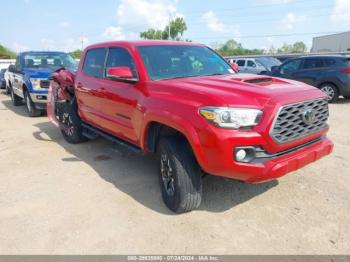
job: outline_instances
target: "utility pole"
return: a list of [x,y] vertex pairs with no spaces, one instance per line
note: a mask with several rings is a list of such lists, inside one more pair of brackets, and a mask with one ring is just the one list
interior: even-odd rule
[[171,18],[171,14],[169,14],[169,18],[168,33],[168,40],[171,40],[171,34],[170,36],[171,28],[171,20],[172,22]]
[[85,37],[83,35],[80,37],[81,49],[82,51],[84,48],[84,41]]

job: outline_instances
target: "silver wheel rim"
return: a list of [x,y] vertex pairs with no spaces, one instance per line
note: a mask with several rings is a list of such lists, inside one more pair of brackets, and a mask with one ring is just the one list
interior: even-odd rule
[[324,86],[322,86],[321,91],[323,91],[327,96],[328,101],[333,99],[335,95],[335,92],[332,86],[326,85]]
[[26,94],[26,102],[27,108],[30,113],[31,110],[31,106],[30,99],[28,94]]
[[162,153],[161,156],[160,164],[161,172],[161,176],[163,183],[164,187],[166,191],[169,196],[173,196],[175,191],[175,181],[173,171],[170,160],[167,154],[166,153]]
[[64,131],[67,135],[71,137],[74,133],[74,129],[73,122],[70,115],[68,113],[64,113],[62,116],[62,122],[65,126]]

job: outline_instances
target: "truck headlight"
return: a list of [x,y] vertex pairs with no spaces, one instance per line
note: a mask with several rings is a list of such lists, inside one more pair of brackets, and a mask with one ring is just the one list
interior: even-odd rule
[[40,78],[30,78],[31,84],[32,84],[32,88],[35,90],[41,90],[42,88],[41,89],[40,83],[42,79]]
[[262,110],[253,109],[239,108],[217,107],[204,107],[199,110],[200,115],[213,124],[220,127],[227,128],[237,129],[243,127],[252,127],[258,124],[261,118],[262,114]]

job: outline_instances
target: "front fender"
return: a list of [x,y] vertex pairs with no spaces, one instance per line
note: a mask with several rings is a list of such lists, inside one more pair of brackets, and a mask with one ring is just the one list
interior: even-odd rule
[[159,112],[151,111],[147,112],[145,116],[144,121],[142,128],[144,131],[141,138],[141,147],[147,151],[146,140],[147,142],[148,129],[151,123],[154,122],[170,127],[176,130],[185,136],[191,147],[193,151],[198,163],[202,166],[206,166],[208,162],[207,158],[205,156],[198,134],[195,127],[193,123],[181,116],[182,115],[175,114],[166,110],[162,110],[160,115]]

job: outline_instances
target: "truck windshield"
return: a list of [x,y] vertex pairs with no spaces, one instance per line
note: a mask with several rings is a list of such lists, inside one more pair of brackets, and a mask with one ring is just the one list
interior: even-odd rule
[[23,59],[23,67],[26,68],[51,68],[55,70],[59,68],[64,67],[71,70],[76,71],[77,67],[77,64],[73,57],[68,54],[64,53],[29,53],[31,54],[26,54]]
[[138,47],[139,52],[146,67],[149,77],[153,80],[159,80],[179,78],[202,76],[221,75],[233,74],[234,72],[227,62],[209,48],[201,46],[171,45],[157,45],[155,46],[142,46]]

